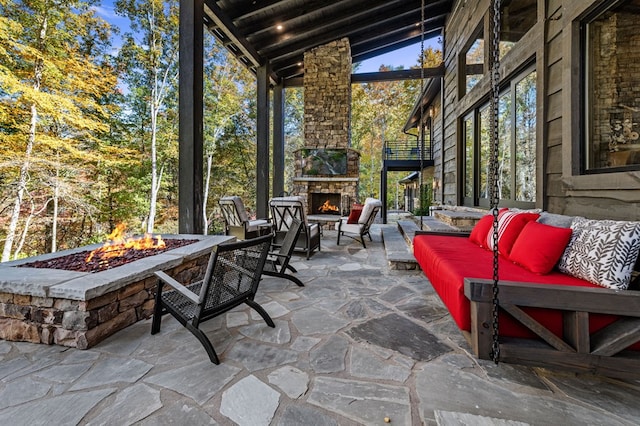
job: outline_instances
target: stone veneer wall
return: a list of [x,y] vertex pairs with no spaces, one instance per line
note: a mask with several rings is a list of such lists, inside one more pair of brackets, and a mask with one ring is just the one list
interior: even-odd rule
[[[339,193],[343,199],[347,196],[352,202],[358,198],[359,165],[360,153],[349,148],[350,142],[351,71],[352,67],[350,44],[346,37],[305,52],[304,57],[305,70],[304,77],[304,126],[305,148],[334,148],[347,149],[347,174],[342,176],[304,176],[302,168],[302,159],[299,151],[295,153],[295,167],[292,193],[304,197],[307,214],[309,214],[310,193]],[[342,206],[343,214],[348,210],[348,206]]]
[[[12,341],[23,341],[35,343],[54,344],[81,349],[90,348],[114,333],[136,322],[150,317],[153,313],[155,289],[157,285],[157,278],[152,276],[87,301],[32,296],[7,293],[0,293],[0,339]],[[209,259],[209,252],[202,256],[185,262],[167,271],[169,275],[184,283],[190,283],[203,276]]]
[[351,87],[351,78],[352,66],[350,45],[347,37],[305,52],[304,57],[304,130],[305,146],[309,148],[345,148],[349,147],[350,123]]

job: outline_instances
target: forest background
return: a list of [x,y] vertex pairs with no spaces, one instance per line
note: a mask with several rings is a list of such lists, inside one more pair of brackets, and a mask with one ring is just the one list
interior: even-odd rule
[[[99,17],[99,0],[0,0],[0,242],[3,261],[76,247],[101,241],[120,223],[126,223],[130,232],[176,233],[178,228],[178,0],[114,0],[115,13],[129,22],[125,31]],[[224,195],[240,195],[249,209],[254,210],[256,186],[256,78],[205,31],[204,126],[205,173],[204,206],[207,233],[219,233],[224,228],[217,201]],[[361,153],[360,196],[379,196],[381,160],[383,141],[409,139],[401,132],[420,89],[420,81],[363,83],[352,85],[352,147]],[[285,90],[285,165],[292,164],[293,152],[303,146],[303,89]],[[440,63],[440,51],[425,50],[425,65]],[[398,186],[391,184],[388,197],[392,204],[398,197]],[[291,187],[292,167],[286,167],[285,189]],[[389,174],[390,184],[405,176]],[[382,65],[380,71],[398,68]]]

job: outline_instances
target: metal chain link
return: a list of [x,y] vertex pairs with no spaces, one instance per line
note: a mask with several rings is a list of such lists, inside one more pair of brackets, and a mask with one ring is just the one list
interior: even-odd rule
[[418,135],[420,146],[419,152],[420,154],[419,190],[420,225],[420,229],[423,229],[423,217],[425,212],[422,211],[422,207],[425,206],[423,184],[424,186],[423,177],[423,171],[424,167],[423,163],[424,153],[424,134],[423,119],[424,109],[422,103],[423,99],[422,99],[424,88],[424,33],[425,11],[425,0],[421,0],[421,18],[420,27],[421,31],[420,58],[420,88],[419,99],[420,113],[418,131]]
[[498,167],[499,161],[499,132],[498,128],[499,106],[499,87],[500,77],[499,73],[500,57],[500,48],[499,44],[500,32],[500,24],[501,0],[493,0],[491,11],[492,33],[491,48],[491,85],[492,93],[490,113],[490,132],[492,139],[490,165],[490,174],[492,181],[490,192],[490,204],[493,216],[493,281],[492,290],[493,294],[492,301],[492,343],[491,358],[497,365],[500,357],[498,310],[499,306],[499,293],[498,240],[498,215],[499,193]]

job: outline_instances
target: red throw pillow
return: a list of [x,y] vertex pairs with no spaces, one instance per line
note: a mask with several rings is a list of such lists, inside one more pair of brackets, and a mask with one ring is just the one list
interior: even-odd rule
[[[533,213],[521,211],[514,211],[504,210],[499,213],[498,220],[498,249],[500,253],[508,258],[514,243],[522,230],[527,223],[538,219],[540,215],[537,213]],[[487,236],[486,245],[489,250],[493,250],[493,233],[489,232]]]
[[476,224],[470,233],[469,240],[477,245],[481,247],[487,247],[486,242],[487,236],[492,228],[493,224],[493,215],[488,214],[482,217]]
[[359,204],[353,204],[353,205],[348,218],[347,221],[348,224],[357,224],[363,208],[363,205]]
[[556,227],[536,222],[529,222],[523,229],[513,245],[509,258],[514,262],[534,273],[541,274],[548,274],[560,259],[572,235],[572,229]]

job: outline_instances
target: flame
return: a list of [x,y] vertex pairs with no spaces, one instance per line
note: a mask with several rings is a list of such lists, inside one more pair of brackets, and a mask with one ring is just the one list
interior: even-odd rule
[[318,211],[322,212],[326,212],[331,211],[338,212],[339,210],[340,209],[336,206],[332,205],[329,201],[330,200],[326,200],[323,205],[318,208]]
[[155,240],[151,234],[146,234],[141,238],[125,238],[125,232],[126,224],[120,222],[116,227],[111,234],[107,235],[107,240],[102,247],[92,251],[87,257],[85,261],[90,262],[96,255],[103,261],[108,261],[108,259],[123,256],[129,250],[159,249],[167,247],[161,236],[157,236]]

